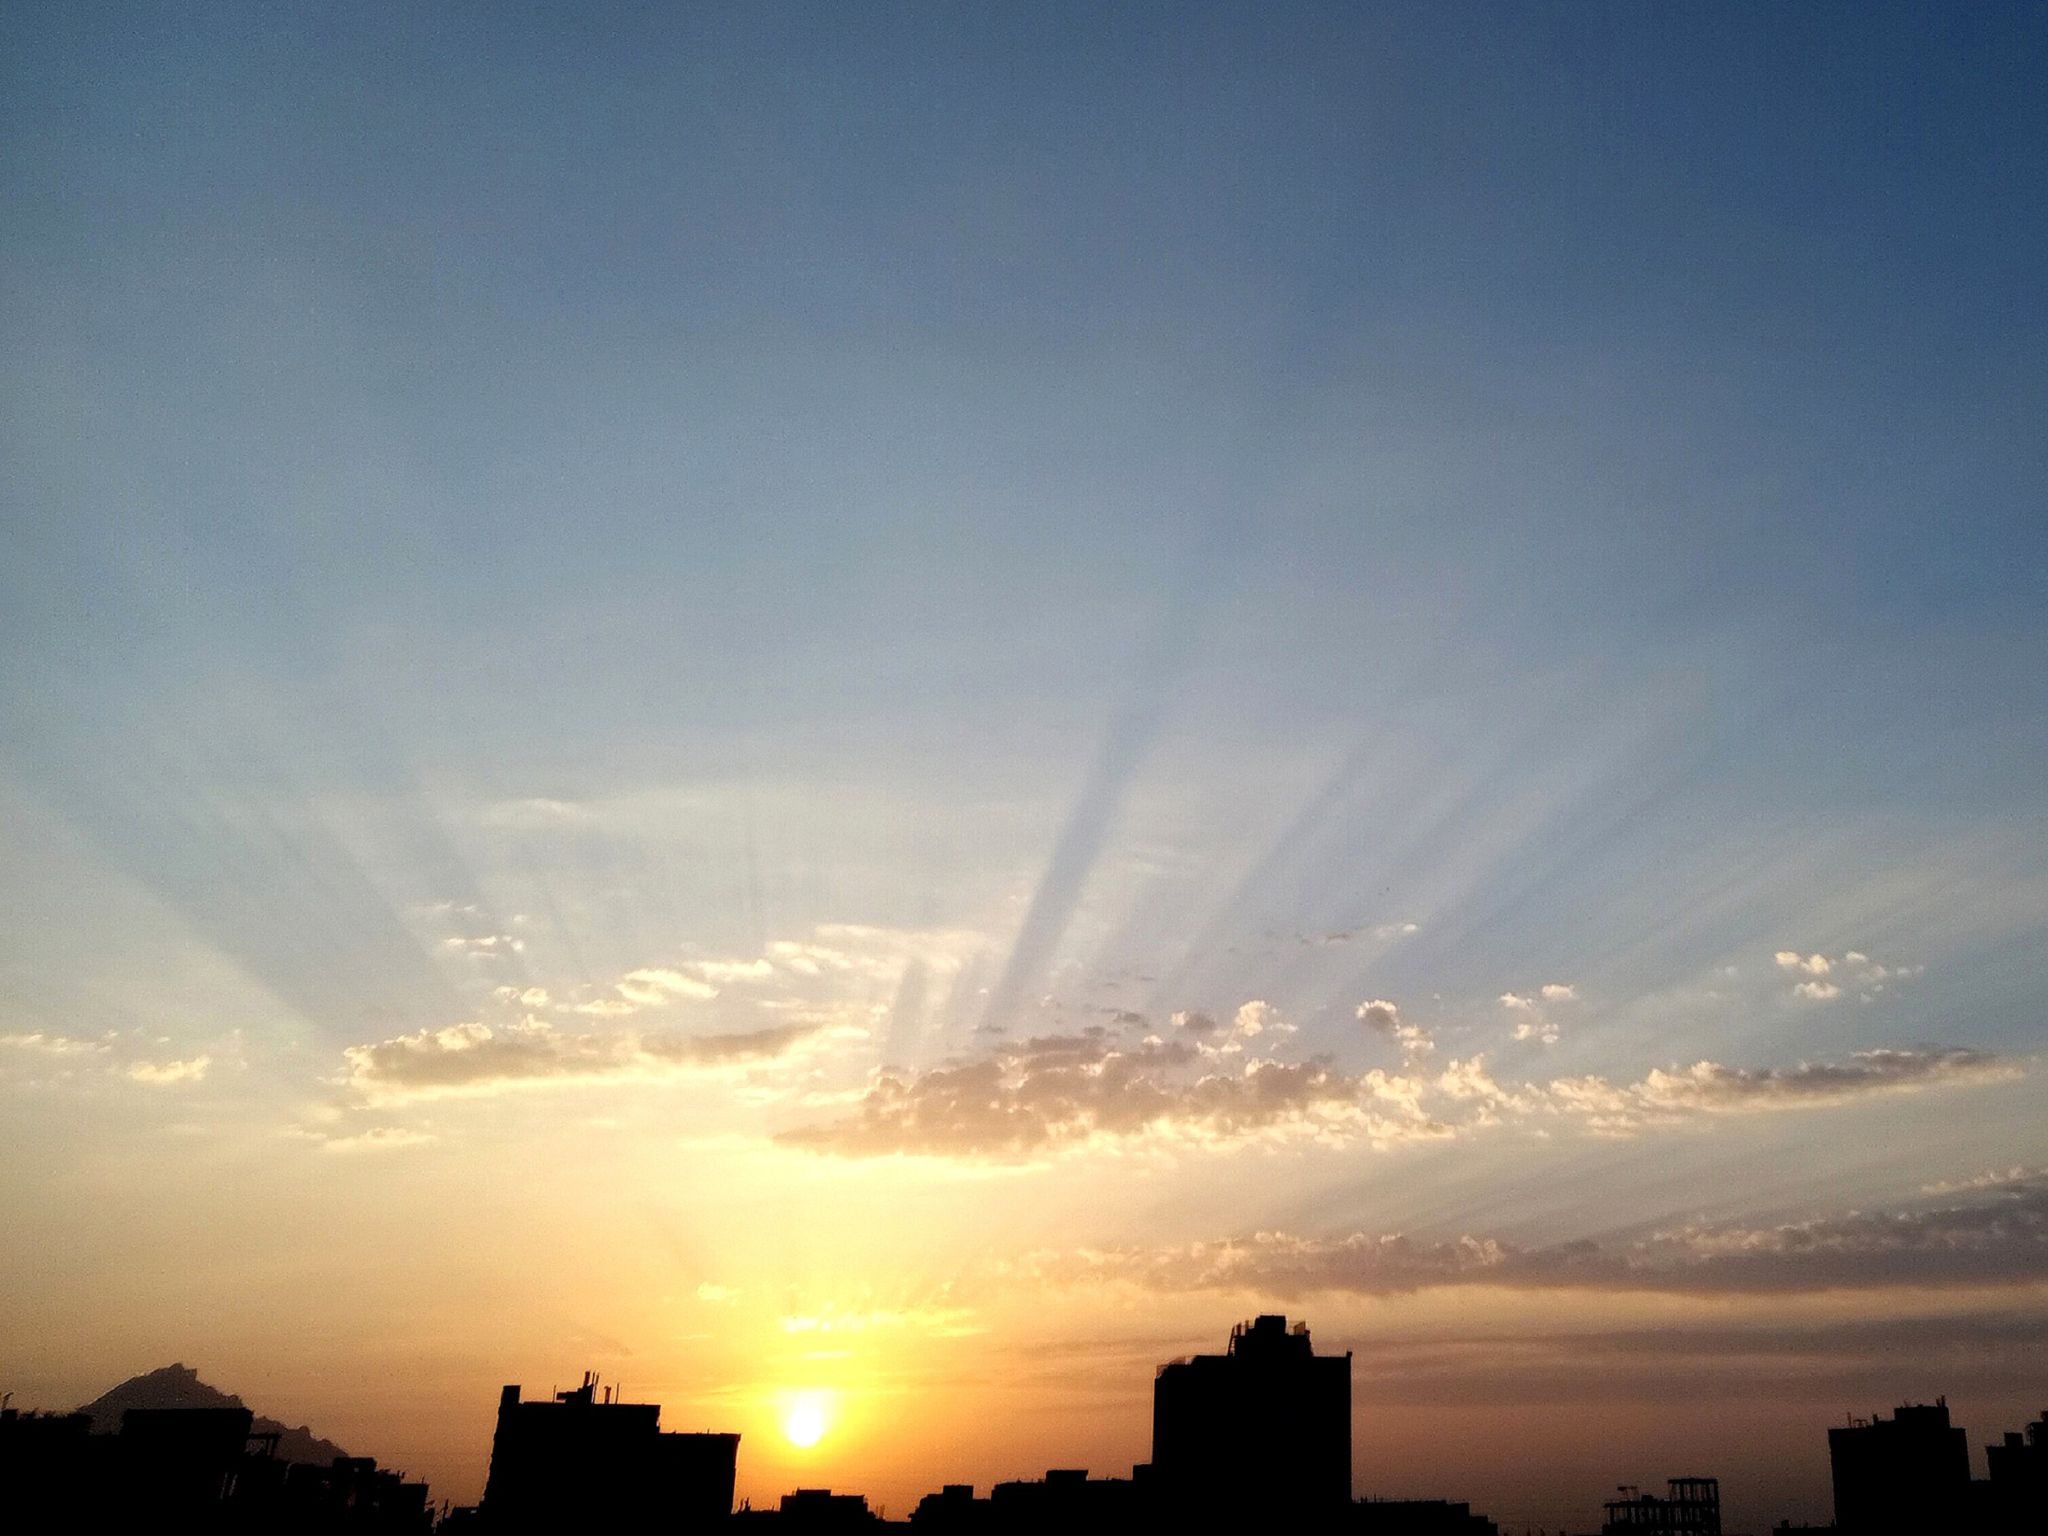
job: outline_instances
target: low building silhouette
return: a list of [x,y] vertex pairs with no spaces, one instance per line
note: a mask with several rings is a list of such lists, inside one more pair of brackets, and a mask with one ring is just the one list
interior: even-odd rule
[[742,1508],[731,1516],[728,1525],[735,1530],[761,1528],[793,1536],[797,1533],[863,1531],[874,1530],[883,1524],[863,1495],[839,1493],[829,1489],[798,1489],[782,1496],[776,1509]]
[[1602,1536],[1722,1536],[1718,1478],[1693,1477],[1668,1479],[1666,1495],[1659,1496],[1626,1489],[1627,1497],[1606,1502]]
[[739,1435],[732,1433],[695,1434],[661,1432],[659,1404],[616,1402],[608,1389],[600,1398],[597,1379],[586,1372],[582,1385],[546,1400],[522,1401],[517,1384],[502,1388],[480,1521],[489,1533],[537,1533],[589,1528],[627,1535],[656,1530],[675,1536],[722,1527],[732,1512]]
[[267,1536],[426,1536],[432,1525],[426,1485],[379,1468],[371,1458],[338,1457],[327,1467],[284,1461],[277,1456],[278,1431],[254,1431],[250,1409],[216,1408],[128,1408],[116,1434],[93,1433],[90,1414],[26,1415],[0,1411],[0,1524],[26,1531],[167,1531]]
[[1500,1536],[1496,1522],[1472,1512],[1468,1503],[1442,1500],[1408,1500],[1368,1498],[1354,1505],[1349,1529],[1359,1536]]
[[1967,1435],[1961,1427],[1952,1426],[1945,1397],[1930,1405],[1901,1405],[1890,1420],[1878,1416],[1828,1430],[1836,1524],[1844,1536],[1919,1536],[1923,1533],[1966,1529],[1972,1503]]
[[1205,1519],[1333,1523],[1342,1518],[1351,1500],[1351,1354],[1316,1356],[1306,1324],[1288,1325],[1285,1316],[1265,1315],[1234,1327],[1223,1355],[1200,1355],[1162,1365],[1155,1378],[1152,1458],[1148,1484],[1159,1504],[1168,1512]]

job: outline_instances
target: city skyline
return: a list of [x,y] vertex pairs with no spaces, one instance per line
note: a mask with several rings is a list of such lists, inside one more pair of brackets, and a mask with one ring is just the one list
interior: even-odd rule
[[[1719,1475],[1736,1529],[1827,1509],[1826,1424],[1945,1395],[1972,1430],[2030,1422],[2048,1369],[2048,681],[2047,104],[2041,7],[1476,5],[350,7],[336,12],[27,3],[0,24],[0,903],[0,1390],[52,1407],[177,1359],[469,1500],[498,1388],[602,1374],[689,1428],[741,1433],[741,1495],[854,1481],[894,1509],[936,1485],[1144,1460],[1153,1364],[1213,1347],[1217,1316],[1302,1315],[1354,1362],[1351,1428],[1362,1492],[1463,1498],[1517,1529],[1625,1476]],[[1543,1460],[1470,1459],[1535,1416],[1557,1427]]]
[[[573,1529],[697,1532],[768,1523],[807,1531],[906,1523],[905,1515],[848,1488],[798,1487],[772,1499],[737,1494],[741,1434],[671,1428],[659,1403],[637,1401],[588,1370],[577,1386],[533,1396],[517,1383],[501,1387],[480,1501],[434,1500],[429,1484],[271,1418],[177,1364],[128,1380],[73,1412],[27,1409],[0,1399],[0,1509],[29,1528],[128,1529],[170,1524],[197,1531],[358,1533],[362,1536],[542,1536]],[[1570,1516],[1490,1518],[1467,1499],[1359,1494],[1352,1433],[1352,1354],[1316,1350],[1307,1321],[1269,1313],[1233,1325],[1222,1350],[1161,1362],[1153,1373],[1150,1454],[1123,1473],[1073,1466],[993,1481],[984,1497],[973,1483],[949,1481],[916,1499],[908,1526],[951,1533],[1110,1532],[1157,1528],[1358,1532],[1362,1536],[1524,1536],[1569,1536]],[[2030,1536],[2048,1513],[2048,1412],[1984,1444],[1985,1477],[1974,1476],[1968,1433],[1942,1397],[1827,1428],[1832,1519],[1775,1519],[1771,1530],[1865,1536]],[[1724,1536],[1722,1482],[1696,1466],[1656,1492],[1630,1482],[1598,1501],[1603,1536]],[[1514,1446],[1465,1448],[1464,1476],[1485,1477],[1490,1456],[1547,1451],[1546,1425],[1532,1421]],[[808,1446],[818,1437],[785,1424],[789,1439]]]

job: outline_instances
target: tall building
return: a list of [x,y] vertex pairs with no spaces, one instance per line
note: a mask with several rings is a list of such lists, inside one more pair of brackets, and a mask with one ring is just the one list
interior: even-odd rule
[[1932,1405],[1901,1405],[1890,1420],[1877,1417],[1828,1430],[1837,1525],[1843,1536],[1914,1536],[1963,1528],[1971,1492],[1966,1432],[1952,1424],[1944,1397]]
[[2027,1426],[2023,1432],[2007,1432],[2000,1443],[1987,1446],[1988,1500],[1996,1530],[2002,1533],[2037,1533],[2048,1529],[2048,1410]]
[[586,1373],[582,1386],[545,1401],[522,1402],[517,1384],[503,1387],[480,1519],[491,1533],[602,1529],[624,1536],[656,1531],[673,1536],[722,1527],[732,1511],[738,1434],[661,1433],[659,1405],[616,1402],[608,1389],[600,1399],[597,1379]]
[[1161,1366],[1155,1379],[1151,1486],[1162,1504],[1207,1517],[1312,1520],[1341,1517],[1351,1500],[1351,1354],[1316,1356],[1305,1323],[1288,1326],[1285,1316],[1267,1315],[1235,1327],[1223,1355],[1200,1355]]

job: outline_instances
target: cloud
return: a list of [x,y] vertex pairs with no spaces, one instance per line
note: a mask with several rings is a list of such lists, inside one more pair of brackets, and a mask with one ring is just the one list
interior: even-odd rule
[[567,1011],[582,1016],[602,1018],[615,1018],[629,1016],[639,1011],[639,1004],[620,998],[599,998],[568,1006]]
[[375,1104],[493,1092],[510,1086],[561,1084],[628,1078],[661,1078],[771,1061],[828,1032],[818,1024],[799,1024],[732,1034],[691,1035],[675,1032],[564,1034],[538,1021],[495,1027],[475,1021],[345,1048],[344,1085],[365,1102]]
[[[1279,1036],[1296,1034],[1297,1027],[1283,1018],[1272,1005],[1262,1000],[1253,1000],[1239,1006],[1227,1027],[1207,1013],[1192,1011],[1175,1012],[1171,1017],[1171,1024],[1179,1035],[1194,1042],[1196,1049],[1205,1056],[1242,1054],[1248,1041],[1263,1035]],[[1120,1014],[1118,1022],[1144,1023],[1142,1016]]]
[[212,1059],[203,1054],[192,1058],[162,1062],[134,1062],[127,1067],[127,1074],[133,1081],[153,1085],[173,1085],[200,1081],[206,1076]]
[[0,1034],[0,1046],[47,1056],[82,1056],[102,1054],[109,1049],[104,1041],[87,1040],[38,1031],[25,1033]]
[[1863,1099],[1912,1092],[1940,1086],[1998,1081],[2021,1075],[2023,1068],[2010,1058],[1963,1047],[1930,1047],[1919,1049],[1879,1049],[1857,1052],[1845,1063],[1807,1062],[1786,1069],[1741,1069],[1703,1060],[1674,1070],[1652,1069],[1640,1082],[1617,1088],[1598,1076],[1558,1079],[1545,1090],[1558,1107],[1609,1129],[1629,1129],[1647,1122],[1703,1114],[1739,1114],[1836,1106]]
[[719,995],[719,989],[708,982],[671,968],[641,968],[627,973],[615,985],[616,991],[627,1001],[643,1007],[660,1005],[674,998],[708,1000]]
[[779,1321],[783,1332],[794,1334],[827,1333],[858,1333],[878,1329],[908,1328],[942,1338],[971,1337],[988,1331],[976,1322],[976,1312],[966,1307],[941,1304],[921,1304],[895,1307],[880,1307],[863,1310],[832,1308],[784,1315]]
[[708,1304],[729,1304],[739,1299],[741,1292],[735,1288],[710,1282],[702,1282],[696,1288],[696,1298]]
[[561,1011],[587,1017],[620,1018],[680,1001],[703,1002],[722,996],[729,988],[752,1006],[773,1009],[819,1008],[895,993],[905,974],[915,968],[942,982],[954,980],[983,942],[979,935],[959,930],[898,929],[844,923],[817,925],[806,939],[775,938],[754,955],[694,957],[629,970],[596,995],[561,1005]]
[[1560,1027],[1544,1011],[1542,1004],[1561,1004],[1578,1001],[1575,985],[1559,982],[1544,983],[1534,994],[1501,993],[1498,1000],[1504,1008],[1520,1016],[1512,1027],[1511,1038],[1519,1043],[1532,1041],[1544,1045],[1555,1045],[1561,1037]]
[[1484,1234],[1425,1240],[1401,1233],[1350,1233],[1322,1238],[1269,1231],[1223,1241],[1036,1256],[1031,1272],[1059,1283],[1114,1282],[1167,1292],[1234,1291],[1288,1301],[1315,1294],[1387,1295],[1467,1284],[1528,1290],[1596,1289],[1709,1295],[2040,1284],[2048,1281],[2048,1180],[2033,1178],[1957,1204],[1838,1214],[1767,1227],[1689,1222],[1633,1240],[1604,1243],[1588,1239],[1532,1248]]
[[507,985],[495,988],[492,995],[501,1002],[515,1003],[528,1008],[546,1008],[550,1003],[550,995],[546,988],[537,986],[521,988]]
[[1934,1181],[1922,1186],[1922,1195],[1938,1195],[2022,1186],[2035,1181],[2048,1181],[2048,1169],[2015,1164],[2002,1169],[1989,1170],[1957,1180]]
[[846,1156],[911,1155],[1002,1160],[1137,1143],[1173,1143],[1212,1149],[1252,1141],[1306,1140],[1377,1147],[1469,1133],[1512,1123],[1540,1129],[1564,1120],[1599,1135],[1620,1136],[1703,1117],[1836,1106],[1874,1097],[2011,1078],[2024,1070],[2010,1058],[1960,1047],[1871,1050],[1840,1063],[1810,1062],[1787,1068],[1742,1069],[1710,1061],[1651,1071],[1634,1083],[1587,1075],[1503,1084],[1481,1052],[1426,1073],[1420,1064],[1432,1046],[1426,1031],[1402,1021],[1394,1004],[1376,999],[1358,1006],[1361,1022],[1403,1046],[1403,1069],[1349,1075],[1323,1055],[1294,1063],[1251,1055],[1247,1045],[1281,1032],[1276,1016],[1263,1003],[1240,1008],[1228,1027],[1204,1012],[1175,1013],[1171,1034],[1139,1039],[1096,1025],[1077,1033],[1041,1035],[919,1072],[884,1070],[837,1119],[781,1132],[785,1145]]
[[1359,1003],[1355,1011],[1356,1017],[1369,1029],[1394,1041],[1400,1046],[1405,1060],[1411,1060],[1430,1053],[1434,1050],[1434,1042],[1427,1028],[1400,1020],[1398,1006],[1382,998]]
[[479,958],[495,958],[524,952],[525,944],[521,938],[507,934],[485,934],[470,936],[450,936],[441,941],[441,948]]
[[1174,1039],[1147,1038],[1134,1046],[1119,1043],[1099,1029],[1076,1035],[1043,1036],[997,1049],[992,1055],[915,1074],[882,1074],[850,1116],[785,1132],[778,1139],[788,1145],[848,1156],[903,1154],[1012,1159],[1121,1141],[1149,1140],[1216,1147],[1263,1138],[1323,1138],[1379,1144],[1439,1133],[1411,1096],[1379,1090],[1369,1078],[1351,1079],[1321,1056],[1293,1064],[1250,1057],[1229,1070],[1201,1071],[1202,1064],[1224,1053],[1213,1041],[1223,1027],[1202,1015],[1182,1016]]
[[1881,964],[1859,950],[1848,950],[1837,958],[1818,952],[1802,955],[1796,950],[1777,950],[1773,959],[1780,970],[1806,978],[1793,985],[1792,996],[1807,1002],[1833,1002],[1852,992],[1867,1003],[1886,990],[1887,985],[1922,975],[1925,966],[1902,966]]
[[389,1151],[433,1144],[439,1139],[431,1133],[397,1126],[374,1126],[352,1135],[320,1138],[322,1150],[329,1153],[347,1154]]

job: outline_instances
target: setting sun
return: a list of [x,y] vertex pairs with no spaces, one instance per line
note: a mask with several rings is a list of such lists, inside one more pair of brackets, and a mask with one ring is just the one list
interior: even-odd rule
[[801,1448],[813,1447],[826,1433],[829,1420],[829,1399],[823,1392],[807,1392],[796,1395],[785,1411],[782,1430],[790,1443]]

